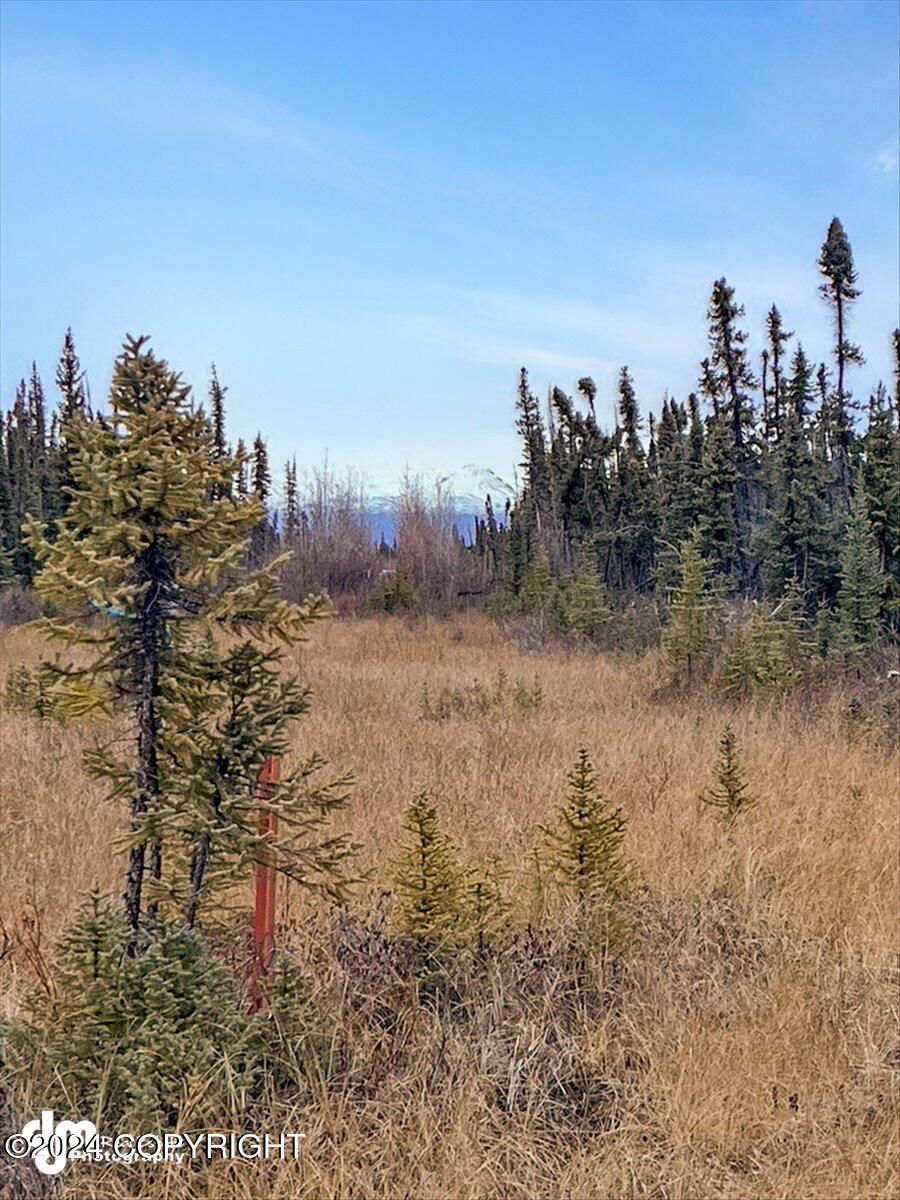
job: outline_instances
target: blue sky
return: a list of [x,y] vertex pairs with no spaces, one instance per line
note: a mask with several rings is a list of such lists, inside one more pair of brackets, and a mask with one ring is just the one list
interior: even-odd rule
[[529,365],[536,390],[593,373],[607,417],[619,365],[630,364],[644,409],[657,409],[664,388],[685,395],[705,350],[704,312],[709,285],[721,273],[736,287],[758,353],[764,311],[774,300],[815,357],[827,354],[830,322],[817,294],[816,255],[830,217],[839,214],[852,240],[863,291],[852,327],[869,360],[853,381],[858,396],[889,371],[888,335],[898,320],[898,7],[895,3],[469,4],[17,3],[2,4],[2,395],[4,407],[33,357],[49,381],[64,328],[70,322],[96,398],[102,397],[122,333],[143,332],[202,391],[213,359],[228,387],[232,434],[266,433],[273,459],[363,469],[375,485],[390,488],[405,468],[464,477],[469,463],[510,478],[517,454],[512,428],[516,368]]

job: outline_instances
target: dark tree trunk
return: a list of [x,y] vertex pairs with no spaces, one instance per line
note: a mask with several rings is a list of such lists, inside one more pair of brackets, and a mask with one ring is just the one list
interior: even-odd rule
[[744,450],[743,407],[743,398],[739,390],[731,340],[726,332],[724,339],[724,353],[728,390],[730,398],[730,422],[732,443],[737,474],[733,495],[736,538],[734,571],[740,590],[745,593],[749,587],[751,574],[748,547],[751,524],[752,502],[748,460]]
[[[149,876],[152,884],[159,884],[162,876],[162,842],[158,839],[152,843],[150,849]],[[155,895],[148,904],[147,909],[148,920],[154,921],[158,912],[158,899]]]
[[[134,834],[140,829],[147,814],[157,806],[159,794],[158,752],[157,748],[160,651],[164,623],[163,612],[163,594],[167,577],[167,565],[158,542],[154,541],[140,554],[137,565],[139,582],[145,586],[137,617],[136,628],[135,690],[136,694],[137,760],[131,815],[131,827]],[[139,929],[147,843],[141,842],[130,849],[123,896],[125,920],[133,934]],[[157,840],[151,848],[151,877],[157,882],[161,876],[162,854],[161,845]]]
[[761,391],[763,408],[763,421],[764,439],[767,444],[770,442],[772,430],[771,419],[768,401],[767,373],[768,365],[768,353],[764,350],[762,354],[761,387]]
[[837,366],[837,390],[839,414],[843,414],[844,396],[844,342],[843,319],[843,302],[840,290],[836,288],[836,320],[837,342],[836,352]]
[[837,442],[837,475],[839,486],[845,501],[849,500],[850,488],[850,473],[849,456],[850,434],[844,389],[845,356],[843,298],[838,289],[835,302],[837,341],[836,353],[837,367],[837,401],[835,417]]
[[192,854],[189,869],[189,888],[184,910],[184,919],[187,929],[193,929],[199,905],[201,890],[209,855],[210,843],[210,834],[203,834],[199,840]]

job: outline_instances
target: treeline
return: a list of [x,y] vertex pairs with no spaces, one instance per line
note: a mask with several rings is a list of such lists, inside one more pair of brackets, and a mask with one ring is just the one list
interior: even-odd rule
[[588,376],[577,381],[577,399],[554,386],[544,412],[522,368],[518,389],[518,429],[522,439],[524,483],[515,505],[498,521],[488,496],[484,518],[477,523],[476,546],[498,583],[492,607],[499,613],[540,613],[565,629],[567,606],[600,588],[613,601],[642,596],[668,599],[683,574],[685,546],[690,541],[721,595],[773,600],[796,594],[808,619],[835,613],[849,569],[874,577],[854,580],[855,588],[878,592],[877,616],[884,626],[897,631],[900,557],[900,448],[900,330],[893,335],[895,374],[892,397],[880,382],[863,407],[851,393],[851,369],[863,362],[862,350],[848,339],[849,318],[859,293],[850,244],[839,220],[833,219],[820,253],[821,294],[834,319],[832,363],[812,363],[774,303],[765,317],[766,343],[757,369],[750,359],[743,309],[724,277],[713,284],[708,311],[709,356],[700,363],[697,389],[684,400],[665,397],[659,417],[643,425],[630,371],[624,366],[619,374],[615,429],[605,432],[596,421],[596,384]]
[[102,414],[94,414],[70,327],[66,332],[56,372],[56,384],[60,398],[48,421],[46,400],[41,378],[34,362],[28,378],[20,380],[12,406],[0,421],[0,584],[17,579],[27,584],[32,581],[34,565],[32,556],[23,543],[23,526],[30,515],[51,527],[67,508],[68,499],[67,486],[71,484],[70,453],[72,422],[77,419],[103,422]]
[[[396,536],[391,545],[373,540],[364,490],[323,470],[302,482],[294,459],[283,466],[283,491],[275,496],[268,446],[259,432],[251,445],[228,443],[224,387],[212,368],[206,411],[214,459],[235,461],[231,488],[237,498],[256,498],[265,515],[249,537],[248,566],[257,567],[284,550],[293,552],[280,574],[285,595],[296,600],[321,589],[345,607],[444,612],[484,597],[496,617],[537,616],[545,630],[597,640],[599,634],[643,611],[647,620],[629,644],[644,645],[657,639],[685,574],[687,546],[716,597],[785,602],[819,628],[823,646],[855,607],[853,646],[863,646],[900,628],[900,331],[893,334],[895,370],[892,393],[880,382],[864,404],[852,395],[852,370],[865,360],[847,332],[859,289],[849,240],[835,217],[820,252],[821,294],[834,319],[832,362],[812,363],[774,303],[765,316],[766,343],[758,365],[751,363],[743,309],[724,277],[713,284],[709,305],[709,355],[700,363],[697,389],[684,400],[666,396],[659,415],[643,422],[629,368],[620,370],[614,429],[603,430],[596,417],[597,386],[589,376],[578,380],[575,397],[554,386],[545,409],[531,390],[525,368],[520,373],[517,403],[524,469],[522,492],[498,514],[488,496],[471,545],[457,531],[452,496],[408,479],[396,506]],[[41,521],[49,538],[68,506],[73,421],[111,422],[93,409],[70,329],[55,372],[59,399],[50,416],[37,366],[18,386],[12,407],[0,422],[0,583],[32,584],[35,564],[21,532],[29,514]]]
[[[283,463],[281,489],[275,487],[267,442],[259,432],[248,447],[242,438],[232,445],[227,436],[226,392],[213,364],[204,412],[210,431],[210,453],[217,463],[234,462],[234,473],[227,486],[227,496],[258,501],[265,515],[248,538],[247,566],[254,569],[287,550],[292,554],[280,573],[285,596],[298,602],[313,592],[324,591],[342,608],[372,607],[388,612],[423,608],[436,613],[447,613],[465,597],[481,597],[489,584],[486,561],[476,555],[458,530],[454,497],[441,482],[429,486],[420,478],[407,476],[393,504],[393,540],[373,538],[367,492],[360,481],[339,477],[325,465],[300,478],[295,458]],[[35,564],[23,533],[29,516],[37,518],[50,538],[70,502],[72,450],[76,419],[115,432],[116,420],[93,408],[70,328],[66,333],[56,372],[58,403],[50,408],[36,364],[18,386],[13,404],[0,421],[0,585],[32,586]]]
[[[117,433],[117,420],[93,409],[70,327],[66,332],[55,376],[59,399],[48,418],[48,406],[40,374],[33,362],[29,378],[20,380],[13,403],[0,424],[0,581],[32,584],[35,564],[23,532],[29,518],[37,519],[52,537],[56,522],[66,513],[70,501],[72,449],[75,439],[74,421],[83,421]],[[295,464],[285,464],[285,503],[282,519],[272,507],[272,483],[267,444],[259,433],[249,450],[241,438],[233,447],[227,440],[224,398],[227,389],[220,384],[214,364],[209,385],[207,418],[211,434],[210,452],[214,461],[234,460],[235,471],[227,486],[228,494],[240,499],[256,497],[266,514],[250,537],[248,549],[250,565],[257,565],[270,557],[283,539],[290,544],[299,541],[309,522],[298,506]]]

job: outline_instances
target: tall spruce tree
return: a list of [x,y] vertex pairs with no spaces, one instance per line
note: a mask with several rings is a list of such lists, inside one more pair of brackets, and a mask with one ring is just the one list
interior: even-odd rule
[[302,524],[302,518],[298,492],[296,458],[285,463],[284,470],[285,485],[284,498],[283,539],[286,545],[290,547],[295,547],[299,540]]
[[834,360],[836,369],[834,404],[835,448],[835,475],[840,494],[845,501],[849,498],[851,479],[851,459],[852,421],[850,407],[851,396],[846,383],[847,366],[863,364],[864,360],[860,347],[849,341],[847,334],[851,307],[860,294],[856,286],[857,280],[850,243],[839,219],[835,216],[830,223],[820,253],[818,264],[823,280],[819,291],[832,312],[835,330]]
[[756,382],[749,363],[746,333],[738,325],[745,308],[735,302],[734,291],[723,277],[713,283],[708,310],[710,355],[706,386],[722,398],[723,412],[729,433],[731,464],[734,472],[733,509],[735,536],[731,568],[739,587],[745,590],[750,585],[752,571],[748,550],[748,542],[756,514],[755,457],[752,444],[754,416],[750,391]]
[[269,502],[271,494],[271,477],[267,445],[259,431],[254,440],[250,472],[252,493],[261,506],[263,515],[257,527],[252,533],[249,545],[249,556],[251,565],[259,566],[272,551],[274,543],[274,529],[269,510]]
[[867,429],[863,441],[864,454],[862,472],[873,530],[878,543],[881,566],[886,573],[895,578],[900,574],[900,433],[891,402],[883,385],[879,383],[870,398]]
[[43,517],[51,505],[48,495],[48,488],[46,452],[47,448],[46,431],[46,406],[42,383],[35,363],[33,361],[27,387],[27,402],[29,414],[29,440],[28,453],[33,484],[33,496],[34,508],[29,510],[33,515]]
[[239,438],[235,448],[235,472],[234,487],[237,497],[245,499],[250,495],[249,478],[249,457],[244,440]]
[[39,440],[40,477],[42,512],[48,527],[52,529],[53,523],[64,507],[64,498],[61,492],[62,476],[62,453],[60,441],[60,414],[53,410],[47,426],[45,398],[42,385],[36,371],[34,371],[33,390],[35,394],[35,406],[41,411],[36,423],[37,436]]
[[791,580],[796,580],[805,600],[807,611],[811,614],[822,599],[833,595],[836,569],[836,535],[827,502],[828,482],[821,460],[816,457],[809,435],[809,409],[813,391],[812,367],[799,345],[793,357],[790,377],[783,387],[784,403],[780,421],[781,438],[770,454],[771,506],[769,516],[753,547],[761,558],[762,577],[767,594],[775,600],[783,596]]
[[705,438],[705,431],[700,412],[698,396],[693,392],[688,395],[687,406],[688,427],[687,432],[688,445],[687,454],[687,487],[694,514],[693,527],[699,514],[702,480]]
[[214,362],[210,369],[209,399],[210,409],[210,422],[212,427],[214,456],[218,459],[226,458],[228,451],[226,433],[224,399],[227,389],[219,381]]
[[88,666],[54,666],[59,710],[80,715],[113,707],[127,716],[133,753],[118,759],[108,747],[89,752],[85,762],[129,807],[129,833],[123,904],[133,950],[141,923],[154,917],[161,903],[175,902],[193,922],[205,875],[217,859],[239,869],[261,859],[308,878],[318,867],[334,879],[347,846],[319,835],[320,826],[341,795],[309,786],[316,761],[290,773],[267,799],[285,831],[270,841],[258,835],[255,810],[256,769],[268,755],[282,752],[287,726],[305,707],[305,694],[293,677],[281,677],[279,649],[260,649],[260,643],[296,643],[323,607],[317,601],[301,608],[279,599],[275,562],[246,578],[242,566],[246,536],[261,520],[258,500],[209,499],[216,486],[230,483],[235,463],[211,454],[212,436],[204,414],[189,404],[189,388],[146,347],[146,338],[126,338],[109,387],[112,424],[78,421],[72,426],[72,496],[51,543],[34,522],[27,536],[39,564],[35,587],[56,613],[42,622],[50,638],[89,649]]
[[66,331],[56,370],[56,385],[60,395],[60,412],[61,420],[65,421],[77,416],[86,416],[86,395],[84,375],[75,347],[71,325]]
[[704,441],[699,490],[699,518],[697,527],[701,552],[710,561],[717,573],[728,579],[732,585],[737,585],[743,573],[741,565],[735,495],[738,483],[738,474],[731,451],[729,434],[723,413],[709,417]]
[[620,587],[640,590],[651,576],[653,555],[652,522],[647,461],[640,435],[640,416],[632,380],[627,367],[622,367],[619,376],[617,467],[614,494],[614,527],[612,532],[614,553],[618,560],[618,581]]
[[491,495],[487,494],[485,498],[485,515],[483,525],[485,545],[485,552],[488,580],[496,579],[500,577],[502,563],[503,537],[495,515]]
[[34,438],[32,426],[32,411],[28,401],[28,388],[24,379],[17,386],[14,402],[7,423],[7,448],[13,545],[11,553],[12,568],[17,578],[27,584],[31,582],[34,564],[33,556],[22,540],[22,527],[27,518],[42,519],[40,476],[34,456]]
[[271,476],[269,468],[267,445],[258,431],[253,445],[252,482],[253,493],[263,507],[267,505],[270,497],[271,489]]
[[548,549],[546,542],[550,535],[552,497],[544,427],[539,405],[529,386],[527,371],[521,368],[517,393],[517,426],[523,445],[523,468],[525,475],[525,494],[533,523],[535,539]]
[[[699,517],[698,486],[703,449],[703,433],[696,407],[696,397],[692,395],[691,434],[687,409],[673,399],[663,403],[657,434],[657,470],[652,482],[654,493],[653,501],[655,509],[654,526],[655,585],[664,594],[673,583],[677,564],[678,548],[696,526]],[[694,449],[692,441],[694,420],[699,437],[696,463],[693,459]]]
[[783,402],[785,347],[794,332],[784,330],[782,316],[774,303],[766,314],[767,362],[771,369],[771,391],[763,385],[763,399],[765,411],[764,426],[765,440],[770,443],[778,443],[783,413]]
[[[214,362],[210,368],[210,381],[208,389],[210,422],[212,433],[212,453],[215,459],[220,460],[224,459],[228,454],[224,397],[227,390],[219,381]],[[218,495],[214,495],[214,499],[223,498]]]
[[62,490],[62,445],[60,439],[61,426],[58,412],[53,411],[46,440],[45,455],[43,508],[48,527],[51,531],[55,521],[65,507],[66,498]]
[[75,422],[90,419],[85,375],[76,351],[72,330],[70,325],[66,330],[56,369],[55,382],[60,399],[59,404],[58,445],[55,456],[58,495],[55,518],[63,513],[69,502],[69,489],[73,483],[70,465],[70,447],[71,429]]

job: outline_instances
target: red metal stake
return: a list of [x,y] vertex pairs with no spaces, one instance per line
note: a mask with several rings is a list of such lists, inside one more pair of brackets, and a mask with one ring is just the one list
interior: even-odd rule
[[[251,1014],[258,1012],[266,1003],[262,980],[270,969],[274,953],[275,898],[275,869],[271,864],[258,863],[255,868],[255,896],[251,939],[250,972],[248,992],[248,1007]],[[267,802],[273,788],[280,780],[280,758],[270,757],[262,765],[258,773],[259,793],[259,833],[264,837],[275,834],[276,829],[276,819]]]

